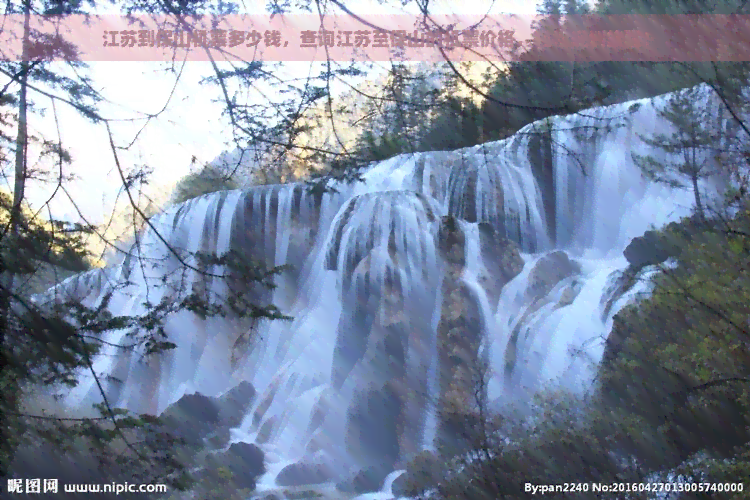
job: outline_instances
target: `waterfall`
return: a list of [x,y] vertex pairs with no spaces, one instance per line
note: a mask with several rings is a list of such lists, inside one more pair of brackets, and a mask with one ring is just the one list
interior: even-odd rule
[[[637,137],[670,129],[657,112],[666,103],[667,95],[534,122],[507,139],[456,151],[401,155],[368,167],[363,182],[324,193],[312,193],[304,183],[260,187],[201,196],[158,215],[120,265],[75,276],[35,300],[43,301],[68,293],[95,305],[111,292],[110,310],[117,314],[142,314],[145,300],[152,304],[190,290],[210,291],[217,296],[243,286],[260,305],[274,304],[293,320],[255,321],[229,317],[203,320],[186,310],[173,314],[166,323],[166,334],[178,347],[150,361],[105,346],[94,368],[113,377],[104,387],[111,403],[134,411],[159,413],[188,393],[218,396],[245,380],[258,394],[241,423],[232,430],[232,442],[253,442],[264,451],[268,471],[259,481],[259,490],[278,488],[282,471],[323,464],[325,471],[318,482],[322,491],[365,470],[372,472],[376,488],[389,487],[408,458],[442,440],[450,441],[450,425],[436,415],[463,385],[460,374],[479,355],[489,362],[488,399],[496,405],[525,396],[549,382],[584,388],[592,379],[614,316],[625,297],[603,317],[601,302],[613,273],[628,266],[621,252],[633,237],[691,213],[692,193],[647,182],[632,161],[631,153],[660,155]],[[210,278],[201,273],[221,274],[222,266],[202,264],[194,252],[222,255],[229,250],[267,266],[292,265],[269,291],[231,279]],[[87,407],[101,398],[92,378],[82,372],[79,385],[64,397],[70,406]],[[703,87],[698,104],[719,110],[718,99]],[[123,330],[103,333],[106,343],[122,342]]]

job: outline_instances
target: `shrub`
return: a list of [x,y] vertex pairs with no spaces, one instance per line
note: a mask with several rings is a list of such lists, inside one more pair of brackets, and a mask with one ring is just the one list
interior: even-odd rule
[[179,180],[172,193],[172,203],[178,204],[197,197],[210,193],[218,191],[237,189],[239,186],[223,172],[213,167],[207,166],[200,170],[189,174]]

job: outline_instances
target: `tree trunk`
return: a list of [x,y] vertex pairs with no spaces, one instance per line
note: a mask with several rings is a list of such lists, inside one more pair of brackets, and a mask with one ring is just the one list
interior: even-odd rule
[[[692,169],[691,174],[691,178],[694,194],[696,206],[696,212],[701,221],[705,222],[705,214],[700,194],[699,186],[698,182],[701,169],[698,165],[696,155],[697,143],[690,149],[691,159],[691,165]],[[696,127],[696,123],[692,122],[692,137],[694,140],[697,136]]]
[[701,220],[701,221],[705,221],[705,214],[701,198],[698,182],[698,177],[695,173],[691,176],[692,182],[695,199],[696,207],[696,212]]
[[[14,415],[18,410],[19,375],[14,366],[9,349],[15,323],[11,316],[11,306],[14,284],[14,269],[8,269],[0,256],[0,280],[2,284],[0,291],[0,367],[4,368],[0,381],[3,386],[0,390],[0,415],[4,424],[0,430],[0,475],[6,477],[19,437],[14,431],[18,431],[17,419]],[[24,0],[24,32],[21,69],[19,77],[20,88],[18,125],[15,156],[15,174],[13,200],[10,215],[10,229],[1,237],[6,240],[3,244],[5,249],[18,244],[23,202],[25,191],[28,136],[27,131],[27,82],[30,65],[28,60],[29,52],[30,14],[31,0]]]

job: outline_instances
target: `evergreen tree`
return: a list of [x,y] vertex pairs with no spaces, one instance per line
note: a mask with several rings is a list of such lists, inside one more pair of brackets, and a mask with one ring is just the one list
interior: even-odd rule
[[478,106],[469,99],[449,96],[444,101],[443,106],[426,128],[421,138],[419,147],[421,151],[450,150],[473,146],[480,143],[482,139],[482,115]]
[[[90,117],[97,97],[85,76],[76,80],[61,75],[53,71],[45,60],[52,55],[64,55],[74,60],[69,64],[75,69],[82,69],[82,64],[75,62],[75,48],[60,37],[39,36],[31,27],[30,19],[33,12],[44,14],[68,14],[80,11],[80,2],[35,2],[31,0],[24,0],[20,3],[10,2],[5,3],[5,14],[22,14],[24,19],[22,30],[22,53],[20,62],[0,62],[0,71],[13,79],[18,86],[18,96],[3,96],[5,106],[13,105],[16,109],[16,136],[13,142],[14,155],[13,198],[6,212],[6,222],[0,234],[0,242],[6,250],[23,248],[24,252],[20,254],[12,250],[6,253],[6,257],[13,256],[19,259],[0,259],[0,274],[2,281],[0,292],[0,347],[2,359],[0,365],[8,368],[3,377],[7,386],[0,393],[0,411],[4,415],[15,415],[18,409],[21,373],[13,369],[13,361],[7,358],[9,346],[16,344],[18,331],[13,328],[13,316],[11,308],[18,284],[16,276],[20,272],[27,274],[33,271],[37,261],[31,261],[30,250],[45,245],[27,234],[23,216],[25,192],[30,173],[27,163],[29,142],[35,138],[29,136],[28,127],[29,111],[33,109],[33,103],[29,97],[29,85],[42,84],[56,91],[60,91],[64,97],[80,109],[83,114]],[[18,440],[5,429],[0,439],[0,457],[12,456],[13,443]],[[66,153],[60,148],[54,148],[62,164],[66,159]],[[6,475],[8,460],[1,460],[0,475]],[[53,235],[44,239],[48,242],[57,240]]]
[[563,7],[564,14],[567,16],[580,15],[584,15],[589,14],[591,10],[589,4],[584,0],[565,0]]
[[[29,145],[37,145],[60,167],[54,180],[62,190],[67,179],[62,168],[73,161],[58,138],[54,142],[29,134],[29,123],[43,107],[38,101],[46,98],[72,107],[92,122],[109,126],[96,110],[100,98],[85,75],[85,65],[75,60],[76,48],[60,36],[51,38],[39,35],[31,27],[31,14],[60,15],[79,13],[95,8],[97,3],[22,0],[5,4],[5,15],[23,13],[23,52],[20,62],[0,62],[0,72],[12,80],[0,93],[2,123],[14,125],[15,137],[1,136],[0,153],[3,163],[13,157],[13,195],[0,193],[0,322],[0,419],[3,423],[0,438],[0,477],[10,474],[16,452],[40,447],[56,456],[79,452],[98,463],[101,476],[140,482],[162,482],[181,490],[190,486],[188,467],[178,457],[195,455],[195,450],[184,451],[184,444],[154,415],[136,415],[110,406],[92,362],[102,345],[101,332],[125,329],[131,342],[120,346],[123,352],[136,350],[148,357],[178,347],[165,336],[164,322],[176,312],[186,310],[204,318],[221,315],[245,318],[285,319],[274,306],[256,303],[248,287],[272,287],[273,277],[284,269],[269,269],[234,255],[196,255],[202,273],[219,265],[227,274],[216,278],[234,279],[245,284],[244,290],[230,290],[226,296],[214,297],[196,290],[181,289],[177,297],[167,297],[158,304],[144,304],[148,311],[140,316],[115,316],[107,309],[114,290],[93,306],[77,299],[55,296],[47,301],[29,297],[28,280],[39,273],[40,263],[77,272],[88,267],[89,258],[83,238],[98,229],[86,224],[71,224],[53,219],[45,220],[28,206],[26,192],[32,179],[40,175],[28,166]],[[68,418],[63,414],[45,414],[29,406],[31,397],[38,391],[75,386],[83,369],[94,377],[104,402],[96,407],[100,418]],[[151,229],[147,215],[137,206],[131,190],[146,174],[141,171],[126,174],[117,160],[117,148],[111,143],[118,170],[133,208]],[[65,76],[46,60],[63,54],[76,77]],[[190,266],[176,249],[171,250],[187,271]]]
[[709,161],[719,152],[719,135],[715,130],[720,129],[719,124],[710,122],[705,110],[696,109],[695,88],[674,95],[667,106],[658,113],[677,129],[673,135],[659,133],[652,137],[640,136],[641,140],[647,144],[679,159],[670,159],[664,162],[659,161],[651,156],[633,154],[634,160],[646,177],[655,182],[666,184],[673,187],[693,189],[696,213],[705,220],[705,210],[700,191],[699,181],[717,173]]
[[177,204],[202,195],[217,191],[238,189],[238,185],[226,174],[218,169],[209,165],[205,165],[202,169],[191,173],[179,180],[173,191],[171,201],[172,203]]

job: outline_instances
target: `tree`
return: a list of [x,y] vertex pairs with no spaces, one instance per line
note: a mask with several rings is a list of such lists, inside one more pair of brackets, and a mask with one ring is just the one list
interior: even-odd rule
[[590,7],[588,3],[582,0],[565,0],[563,7],[564,14],[567,16],[578,15],[585,15],[590,13]]
[[656,2],[649,0],[637,0],[633,1],[619,0],[600,0],[596,8],[606,14],[723,14],[738,13],[738,9],[746,6],[741,0],[731,0],[720,3],[716,3],[705,0],[686,0],[664,1]]
[[[103,475],[145,482],[165,482],[180,490],[190,486],[185,465],[172,453],[182,445],[153,415],[138,415],[110,406],[92,362],[102,345],[101,332],[127,328],[131,342],[116,346],[124,350],[140,350],[147,358],[176,347],[165,335],[163,322],[178,310],[188,310],[204,318],[230,314],[241,317],[274,319],[283,317],[273,306],[255,304],[249,294],[231,291],[219,299],[188,289],[176,297],[167,297],[158,304],[146,304],[147,312],[141,316],[114,317],[107,307],[115,290],[111,290],[96,304],[54,295],[47,302],[29,298],[27,280],[38,273],[40,263],[79,271],[87,267],[89,255],[82,237],[95,234],[112,247],[136,259],[140,258],[139,227],[134,227],[135,241],[129,252],[106,240],[96,226],[86,223],[72,224],[56,220],[50,212],[48,220],[29,206],[25,194],[30,182],[47,173],[56,187],[53,196],[64,192],[77,209],[75,201],[66,189],[65,165],[73,161],[63,146],[59,133],[56,142],[30,134],[29,121],[33,118],[40,101],[48,99],[57,119],[56,104],[65,104],[108,130],[115,166],[133,210],[148,229],[157,231],[137,201],[136,187],[145,183],[147,172],[141,167],[127,172],[121,163],[108,120],[99,114],[96,106],[100,98],[83,72],[86,66],[75,60],[76,48],[60,37],[43,37],[30,28],[31,14],[62,15],[85,11],[83,2],[37,2],[25,0],[18,5],[12,2],[5,3],[5,15],[20,11],[24,16],[22,62],[2,62],[0,72],[11,80],[0,91],[3,123],[15,125],[15,138],[1,137],[13,153],[12,196],[0,192],[0,279],[0,419],[4,422],[0,444],[0,476],[8,475],[16,451],[40,442],[61,454],[83,450],[97,462]],[[95,379],[104,403],[96,407],[101,417],[71,418],[58,414],[44,414],[43,409],[30,409],[28,396],[41,388],[75,386],[81,370],[88,371]],[[202,275],[218,266],[247,285],[272,286],[272,279],[281,269],[266,270],[230,253],[226,255],[197,255]],[[57,173],[39,171],[29,160],[30,147],[37,147],[56,164]],[[46,60],[63,53],[76,77],[65,76]],[[183,256],[169,248],[184,267],[192,269]],[[0,155],[4,169],[8,155]],[[216,279],[228,279],[228,275],[218,275]],[[16,114],[6,110],[15,106]]]
[[[118,346],[123,352],[139,350],[146,359],[178,347],[166,335],[163,324],[176,312],[186,310],[203,319],[218,316],[257,319],[285,319],[273,306],[258,305],[252,290],[229,290],[224,295],[216,296],[198,287],[184,287],[164,296],[158,303],[149,306],[141,316],[114,316],[107,308],[116,288],[109,288],[100,302],[91,305],[78,298],[54,294],[32,300],[20,291],[12,293],[3,287],[10,303],[4,332],[14,341],[3,346],[2,354],[5,361],[0,379],[3,390],[14,390],[18,396],[13,407],[6,402],[1,408],[7,436],[1,455],[4,475],[8,473],[16,452],[28,453],[41,443],[60,454],[76,457],[86,463],[94,462],[102,477],[140,482],[163,482],[181,491],[193,484],[187,470],[199,450],[171,434],[172,430],[153,415],[138,415],[110,406],[92,362],[104,344],[100,333],[113,330],[127,330],[126,339]],[[16,276],[33,273],[26,268],[45,258],[50,262],[68,263],[77,258],[80,239],[66,235],[56,236],[54,226],[48,230],[38,221],[20,225],[23,242],[16,244],[6,236],[2,254],[21,255],[21,259],[10,260],[27,267],[12,270]],[[90,371],[103,397],[103,403],[95,407],[102,416],[91,418],[68,418],[64,415],[44,413],[50,408],[29,408],[27,397],[42,387],[75,387],[81,370]],[[239,281],[249,286],[273,287],[272,279],[281,269],[263,270],[243,256],[230,252],[223,256],[196,254],[200,270],[223,268],[224,272],[214,278]],[[11,204],[5,203],[2,215],[6,216]],[[25,230],[34,224],[34,234]],[[186,282],[178,276],[176,282]]]
[[[374,161],[380,161],[400,154],[439,149],[444,149],[445,145],[425,144],[424,137],[445,109],[444,92],[439,92],[429,80],[443,79],[423,67],[400,63],[392,63],[387,74],[382,79],[382,88],[372,90],[364,105],[365,119],[361,124],[365,130],[357,137],[352,148],[357,162],[364,164]],[[450,132],[456,133],[455,122]]]
[[747,342],[748,299],[746,290],[749,277],[744,263],[750,246],[749,213],[746,208],[725,221],[713,217],[699,224],[686,219],[680,225],[685,234],[671,233],[681,249],[674,266],[664,267],[653,279],[653,293],[618,313],[605,358],[609,360],[602,366],[600,391],[611,411],[639,419],[650,439],[623,440],[621,444],[624,451],[638,457],[645,467],[663,470],[701,454],[716,460],[730,458],[748,467],[741,448],[750,440],[747,424],[750,406],[747,398],[750,364]]
[[[545,0],[538,8],[539,19],[534,23],[530,46],[522,52],[523,60],[515,60],[508,63],[507,71],[501,73],[490,90],[491,99],[486,99],[482,106],[484,137],[488,139],[497,139],[507,137],[533,121],[556,115],[574,113],[582,109],[601,104],[611,95],[612,91],[598,64],[563,60],[559,56],[559,40],[575,29],[576,22],[566,19],[563,15],[580,15],[589,13],[588,5],[577,1]],[[508,100],[519,105],[512,107],[505,105]]]
[[719,152],[719,137],[716,124],[711,122],[705,110],[696,109],[696,89],[689,89],[673,96],[667,106],[658,113],[677,129],[673,136],[661,133],[651,137],[640,135],[641,140],[650,146],[661,150],[672,157],[679,157],[679,159],[669,159],[663,162],[650,157],[633,153],[634,160],[648,179],[674,187],[692,189],[695,200],[696,213],[705,220],[705,211],[700,192],[699,180],[713,176],[717,173],[711,166],[710,160]]
[[232,179],[218,169],[208,165],[199,170],[189,174],[178,181],[172,193],[171,202],[177,204],[202,195],[223,190],[233,190],[239,187]]
[[470,99],[448,96],[441,101],[441,106],[434,117],[426,126],[419,143],[419,151],[450,150],[473,146],[481,142],[483,129],[482,115],[478,106]]
[[[4,87],[2,97],[5,105],[14,104],[17,110],[14,149],[13,199],[7,212],[6,222],[0,238],[4,248],[18,248],[18,244],[28,251],[30,242],[39,240],[27,238],[23,214],[26,185],[31,173],[27,162],[29,144],[34,138],[29,136],[28,125],[28,116],[31,104],[28,94],[32,83],[41,83],[67,94],[67,99],[77,104],[85,114],[91,110],[91,101],[96,101],[96,95],[87,84],[85,76],[77,81],[60,75],[50,70],[43,61],[52,54],[72,56],[71,67],[80,69],[82,64],[75,62],[74,48],[61,37],[40,38],[29,28],[32,11],[44,14],[63,14],[78,11],[80,7],[79,1],[63,5],[58,2],[40,2],[35,5],[31,0],[25,0],[19,5],[9,1],[6,5],[6,14],[20,11],[24,17],[22,36],[22,62],[5,62],[0,65],[0,72],[11,77],[19,86],[17,99],[4,95],[10,87]],[[0,347],[2,358],[0,366],[13,367],[13,361],[7,357],[9,346],[15,343],[13,324],[12,304],[15,296],[16,276],[23,266],[27,274],[34,269],[35,264],[26,260],[32,256],[27,253],[18,260],[8,262],[4,259],[0,260],[0,274],[3,280],[0,291]],[[18,408],[19,378],[22,374],[10,367],[3,376],[6,386],[0,393],[0,410],[4,414],[15,414]],[[17,439],[4,430],[0,443],[0,454],[5,457],[12,455],[13,444]],[[58,156],[61,169],[58,182],[62,182],[62,165],[67,158],[62,148],[52,142],[52,149]],[[0,475],[6,474],[7,461],[3,459]],[[52,231],[52,236],[45,239],[48,244],[58,240]]]

